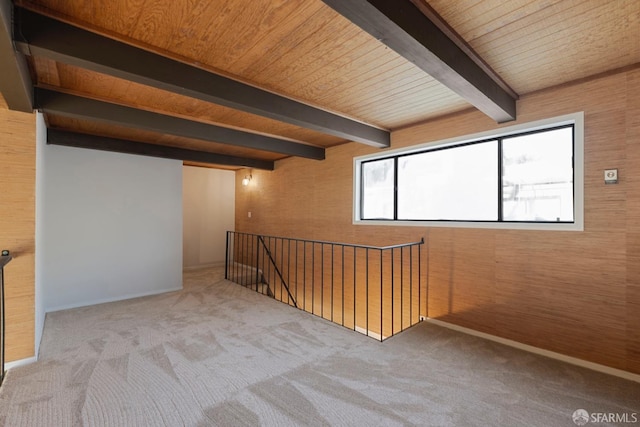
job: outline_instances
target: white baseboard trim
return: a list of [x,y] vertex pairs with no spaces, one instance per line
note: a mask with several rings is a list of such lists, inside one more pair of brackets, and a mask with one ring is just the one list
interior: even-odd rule
[[515,348],[554,359],[585,368],[624,379],[640,383],[640,375],[592,362],[555,352],[543,349],[508,339],[453,324],[432,318],[425,318],[426,322],[463,333],[492,341]]
[[183,271],[197,270],[200,269],[209,268],[220,267],[224,267],[226,262],[222,261],[220,262],[210,263],[206,264],[202,264],[191,266],[183,267]]
[[5,363],[5,370],[8,370],[17,367],[27,365],[33,363],[37,361],[37,359],[34,355],[34,357],[27,358],[14,361]]
[[96,300],[78,303],[60,306],[48,308],[44,309],[46,313],[76,308],[89,306],[132,299],[141,297],[150,296],[171,292],[179,291],[184,288],[180,285],[179,287],[157,290],[146,292],[125,295],[109,298],[100,299]]
[[[379,334],[356,325],[355,330],[355,331],[368,336],[374,338],[378,340],[381,340],[381,338],[380,334]],[[385,335],[384,339],[388,338]]]

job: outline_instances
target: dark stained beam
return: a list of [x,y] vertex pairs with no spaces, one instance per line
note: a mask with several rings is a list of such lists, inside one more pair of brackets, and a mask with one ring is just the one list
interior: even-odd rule
[[13,6],[11,0],[0,0],[0,92],[7,103],[9,109],[17,111],[33,113],[33,103],[32,84],[28,69],[24,55],[15,51],[13,41],[13,22],[12,18],[13,14]]
[[99,35],[24,9],[18,9],[15,38],[16,44],[23,54],[40,56],[139,83],[288,123],[346,139],[379,147],[390,147],[390,132],[239,82],[121,42]]
[[227,144],[288,155],[320,160],[325,159],[325,150],[321,147],[312,146],[276,138],[198,122],[91,99],[46,89],[35,88],[35,106],[44,112],[71,118],[90,120],[115,125],[219,143]]
[[504,90],[500,83],[493,79],[436,25],[410,0],[323,0],[323,2],[402,56],[410,61],[493,119],[499,123],[516,119],[516,98],[512,91]]
[[453,42],[463,51],[486,73],[504,90],[515,99],[518,99],[518,95],[489,65],[486,61],[475,52],[469,43],[459,34],[439,15],[435,9],[429,5],[428,0],[410,0],[434,25],[435,25]]
[[220,165],[237,166],[268,170],[274,170],[274,162],[255,159],[244,158],[213,153],[146,143],[64,131],[53,129],[47,129],[47,143],[49,144],[114,152],[147,156]]

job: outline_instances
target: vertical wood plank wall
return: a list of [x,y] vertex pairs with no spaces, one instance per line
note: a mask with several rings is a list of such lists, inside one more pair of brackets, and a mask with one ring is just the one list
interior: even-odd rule
[[[508,126],[580,111],[585,112],[585,230],[581,232],[564,232],[352,225],[352,179],[353,157],[377,151],[372,148],[353,143],[329,149],[326,160],[321,162],[303,159],[288,159],[278,162],[274,172],[252,171],[253,179],[247,188],[239,184],[247,171],[238,172],[236,178],[236,231],[377,245],[388,245],[418,240],[423,236],[428,240],[422,259],[428,288],[430,317],[585,360],[640,374],[640,69],[636,67],[619,73],[524,96],[518,103],[518,121],[504,124]],[[470,111],[392,132],[392,149],[495,129],[500,127],[479,112]],[[603,169],[619,169],[619,184],[604,185]]]
[[6,338],[6,362],[22,359],[34,356],[35,312],[34,304],[35,280],[35,178],[36,132],[35,114],[31,114],[9,111],[3,98],[0,97],[0,249],[9,249],[14,259],[5,268]]

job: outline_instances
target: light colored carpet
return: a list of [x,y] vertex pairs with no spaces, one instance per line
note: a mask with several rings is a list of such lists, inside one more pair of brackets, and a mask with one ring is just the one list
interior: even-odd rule
[[578,407],[591,412],[640,413],[640,384],[603,375],[424,323],[418,325],[382,343],[280,303],[224,280],[220,268],[186,272],[184,291],[48,314],[39,362],[10,370],[0,391],[0,426],[276,426],[301,425],[324,426],[391,426],[395,425],[448,426],[574,426],[571,416]]

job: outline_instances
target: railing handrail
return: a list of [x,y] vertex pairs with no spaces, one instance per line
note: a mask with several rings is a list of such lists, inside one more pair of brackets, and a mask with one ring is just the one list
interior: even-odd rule
[[290,241],[311,243],[340,246],[376,250],[385,250],[420,245],[424,245],[424,237],[419,241],[386,246],[380,246],[357,244],[345,243],[341,242],[307,239],[286,237],[252,233],[231,231],[233,233],[243,234],[253,236],[265,238],[288,240]]
[[[392,245],[381,247],[377,247],[373,246],[368,248],[375,249],[386,250],[391,249],[407,247],[412,246],[423,245],[424,243],[424,238],[421,238],[421,240],[417,242],[412,242],[394,245]],[[366,248],[368,247],[366,246],[360,246]]]

